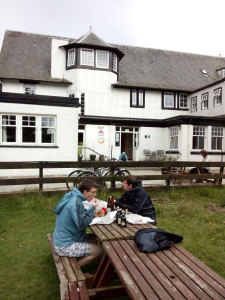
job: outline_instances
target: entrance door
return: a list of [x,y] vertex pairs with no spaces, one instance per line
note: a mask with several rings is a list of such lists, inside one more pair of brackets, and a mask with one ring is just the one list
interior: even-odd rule
[[121,135],[121,152],[126,152],[128,159],[131,160],[133,159],[133,133],[126,133],[122,132]]

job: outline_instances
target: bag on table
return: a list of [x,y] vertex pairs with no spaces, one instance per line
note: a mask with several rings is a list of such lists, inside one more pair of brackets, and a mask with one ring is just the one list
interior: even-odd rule
[[162,230],[164,229],[156,228],[145,228],[141,229],[136,232],[134,240],[138,247],[141,252],[145,252],[152,253],[160,250],[169,249],[171,246],[171,242],[175,243],[179,243],[183,240],[183,236],[179,235]]

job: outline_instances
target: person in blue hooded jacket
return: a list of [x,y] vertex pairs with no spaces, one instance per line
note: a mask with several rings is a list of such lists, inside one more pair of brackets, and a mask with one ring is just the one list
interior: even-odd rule
[[128,161],[128,158],[126,153],[124,152],[122,152],[119,157],[119,160],[124,161]]
[[[68,193],[59,201],[54,210],[57,215],[55,229],[53,233],[53,241],[55,253],[60,256],[77,257],[81,257],[78,261],[79,266],[83,266],[91,262],[97,258],[102,254],[102,247],[97,244],[97,240],[93,237],[86,238],[86,229],[93,219],[95,215],[95,209],[99,203],[94,198],[97,192],[97,187],[96,183],[90,180],[85,180],[79,184],[78,190],[76,187],[70,192]],[[87,209],[85,209],[83,203],[86,200],[92,204]]]

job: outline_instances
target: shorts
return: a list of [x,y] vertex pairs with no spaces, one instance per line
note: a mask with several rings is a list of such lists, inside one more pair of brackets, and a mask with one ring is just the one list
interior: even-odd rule
[[76,242],[71,245],[72,246],[66,247],[59,247],[54,245],[54,249],[56,254],[60,256],[77,257],[81,257],[85,256],[90,255],[90,251],[91,247],[90,243],[84,242]]

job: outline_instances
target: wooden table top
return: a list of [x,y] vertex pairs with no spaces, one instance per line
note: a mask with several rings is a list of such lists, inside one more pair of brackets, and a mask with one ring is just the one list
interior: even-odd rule
[[225,299],[225,280],[186,250],[179,245],[174,244],[170,250],[158,251],[154,253],[141,253],[133,240],[117,240],[119,241],[103,242],[103,249],[113,265],[116,272],[119,276],[130,298],[134,300],[163,299],[167,300],[172,299],[182,300],[183,299],[195,300],[199,299],[210,300],[220,300]]
[[139,229],[146,228],[155,228],[155,226],[149,223],[140,225],[138,224],[131,224],[127,222],[127,226],[124,228],[125,227],[120,227],[118,224],[114,223],[106,225],[90,225],[89,227],[94,234],[100,242],[111,241],[115,240],[132,239],[134,238],[135,234]]

